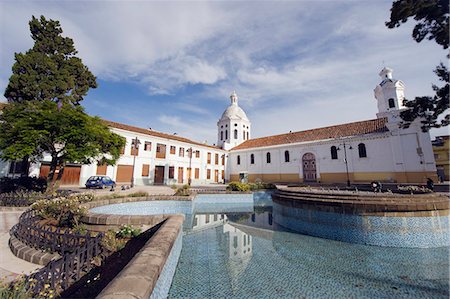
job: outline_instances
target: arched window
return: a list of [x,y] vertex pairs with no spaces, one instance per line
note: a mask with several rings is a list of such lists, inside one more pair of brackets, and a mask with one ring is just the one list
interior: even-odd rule
[[269,151],[266,155],[266,161],[267,163],[271,163],[271,155]]
[[225,130],[225,138],[227,141],[228,137],[228,132],[229,131]]
[[245,131],[243,131],[243,140],[245,140]]
[[223,140],[223,132],[222,130],[220,134],[221,138],[220,136],[221,140]]
[[247,141],[249,138],[249,132],[247,130],[246,137]]
[[359,156],[360,158],[364,158],[367,157],[366,148],[365,144],[364,143],[360,143],[358,146]]
[[234,139],[238,139],[238,131],[236,128],[234,131]]
[[338,159],[338,155],[336,146],[332,146],[331,149],[331,159]]
[[240,155],[238,155],[237,158],[237,165],[240,165],[241,161],[240,160]]
[[254,154],[251,154],[250,157],[250,163],[252,164],[256,163],[254,161]]
[[393,98],[390,98],[388,101],[389,108],[395,108],[395,103]]
[[290,158],[289,151],[286,150],[284,153],[285,158],[285,162],[290,162]]

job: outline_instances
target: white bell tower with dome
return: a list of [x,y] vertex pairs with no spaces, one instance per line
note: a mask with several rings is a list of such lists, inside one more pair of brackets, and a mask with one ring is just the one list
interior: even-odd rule
[[404,83],[400,80],[393,79],[392,75],[393,71],[390,67],[385,67],[380,71],[379,75],[382,81],[377,85],[374,91],[375,97],[377,101],[378,106],[378,110],[377,117],[380,118],[384,117],[388,117],[389,121],[393,121],[394,119],[398,119],[399,113],[402,109],[405,109],[403,102],[405,98],[404,95],[404,91],[405,87]]
[[228,150],[238,145],[251,138],[251,124],[246,114],[238,104],[238,96],[234,90],[230,97],[231,103],[223,113],[220,119],[217,124],[218,130],[218,138],[217,145],[223,149]]

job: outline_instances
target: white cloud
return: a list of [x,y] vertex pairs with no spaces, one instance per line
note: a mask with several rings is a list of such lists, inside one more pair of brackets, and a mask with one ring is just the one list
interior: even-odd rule
[[[210,129],[215,127],[215,119],[204,119],[201,121],[194,121],[180,118],[180,117],[172,115],[161,115],[158,119],[162,125],[163,131],[168,132],[176,133],[177,135],[185,137],[198,142],[202,142],[207,141],[207,143],[211,145],[216,143],[217,139],[216,131]],[[174,129],[171,131],[166,129],[168,128]],[[200,139],[199,136],[204,137]]]

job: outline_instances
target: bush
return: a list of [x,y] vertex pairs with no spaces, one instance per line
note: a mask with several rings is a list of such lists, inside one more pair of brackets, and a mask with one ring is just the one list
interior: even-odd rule
[[227,190],[236,191],[250,191],[250,185],[246,183],[236,182],[230,182],[227,187]]
[[113,252],[118,251],[124,248],[128,240],[120,238],[117,238],[116,233],[114,230],[108,230],[102,239],[101,244],[104,248],[110,252]]
[[180,196],[189,196],[191,192],[190,191],[190,186],[186,184],[181,187],[177,188],[175,192],[175,195]]
[[28,291],[29,285],[26,280],[22,277],[18,277],[14,282],[9,283],[6,281],[0,281],[0,298],[15,299],[29,299],[33,298],[33,296],[32,292]]
[[413,194],[416,193],[432,193],[433,191],[425,187],[415,186],[414,185],[402,186],[398,185],[397,188],[400,192],[409,193]]
[[62,198],[51,200],[40,200],[34,203],[31,208],[36,211],[37,215],[45,219],[56,222],[57,225],[61,227],[68,227],[70,228],[78,226],[81,218],[87,214],[87,210],[79,206],[81,202],[75,197],[71,198]]
[[257,182],[255,183],[251,183],[249,184],[250,188],[250,190],[254,190],[269,189],[276,189],[276,186],[274,184],[270,183]]
[[136,192],[126,195],[126,197],[147,197],[150,195],[146,192],[140,191],[141,192]]
[[77,201],[81,203],[84,203],[93,201],[95,198],[94,194],[90,193],[84,193],[82,194],[78,194],[69,196],[69,198]]
[[20,191],[33,191],[42,193],[46,191],[47,187],[47,182],[45,178],[27,177],[18,177],[14,178],[2,177],[0,180],[0,193],[8,193]]
[[141,229],[139,228],[134,228],[133,226],[129,225],[124,225],[120,227],[119,231],[117,231],[116,236],[116,237],[121,238],[130,238],[138,236],[141,232]]

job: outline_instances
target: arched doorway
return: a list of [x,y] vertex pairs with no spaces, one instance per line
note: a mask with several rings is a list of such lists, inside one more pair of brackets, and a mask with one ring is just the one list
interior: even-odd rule
[[303,181],[306,182],[317,182],[316,165],[315,157],[313,153],[305,153],[302,158],[303,174]]

